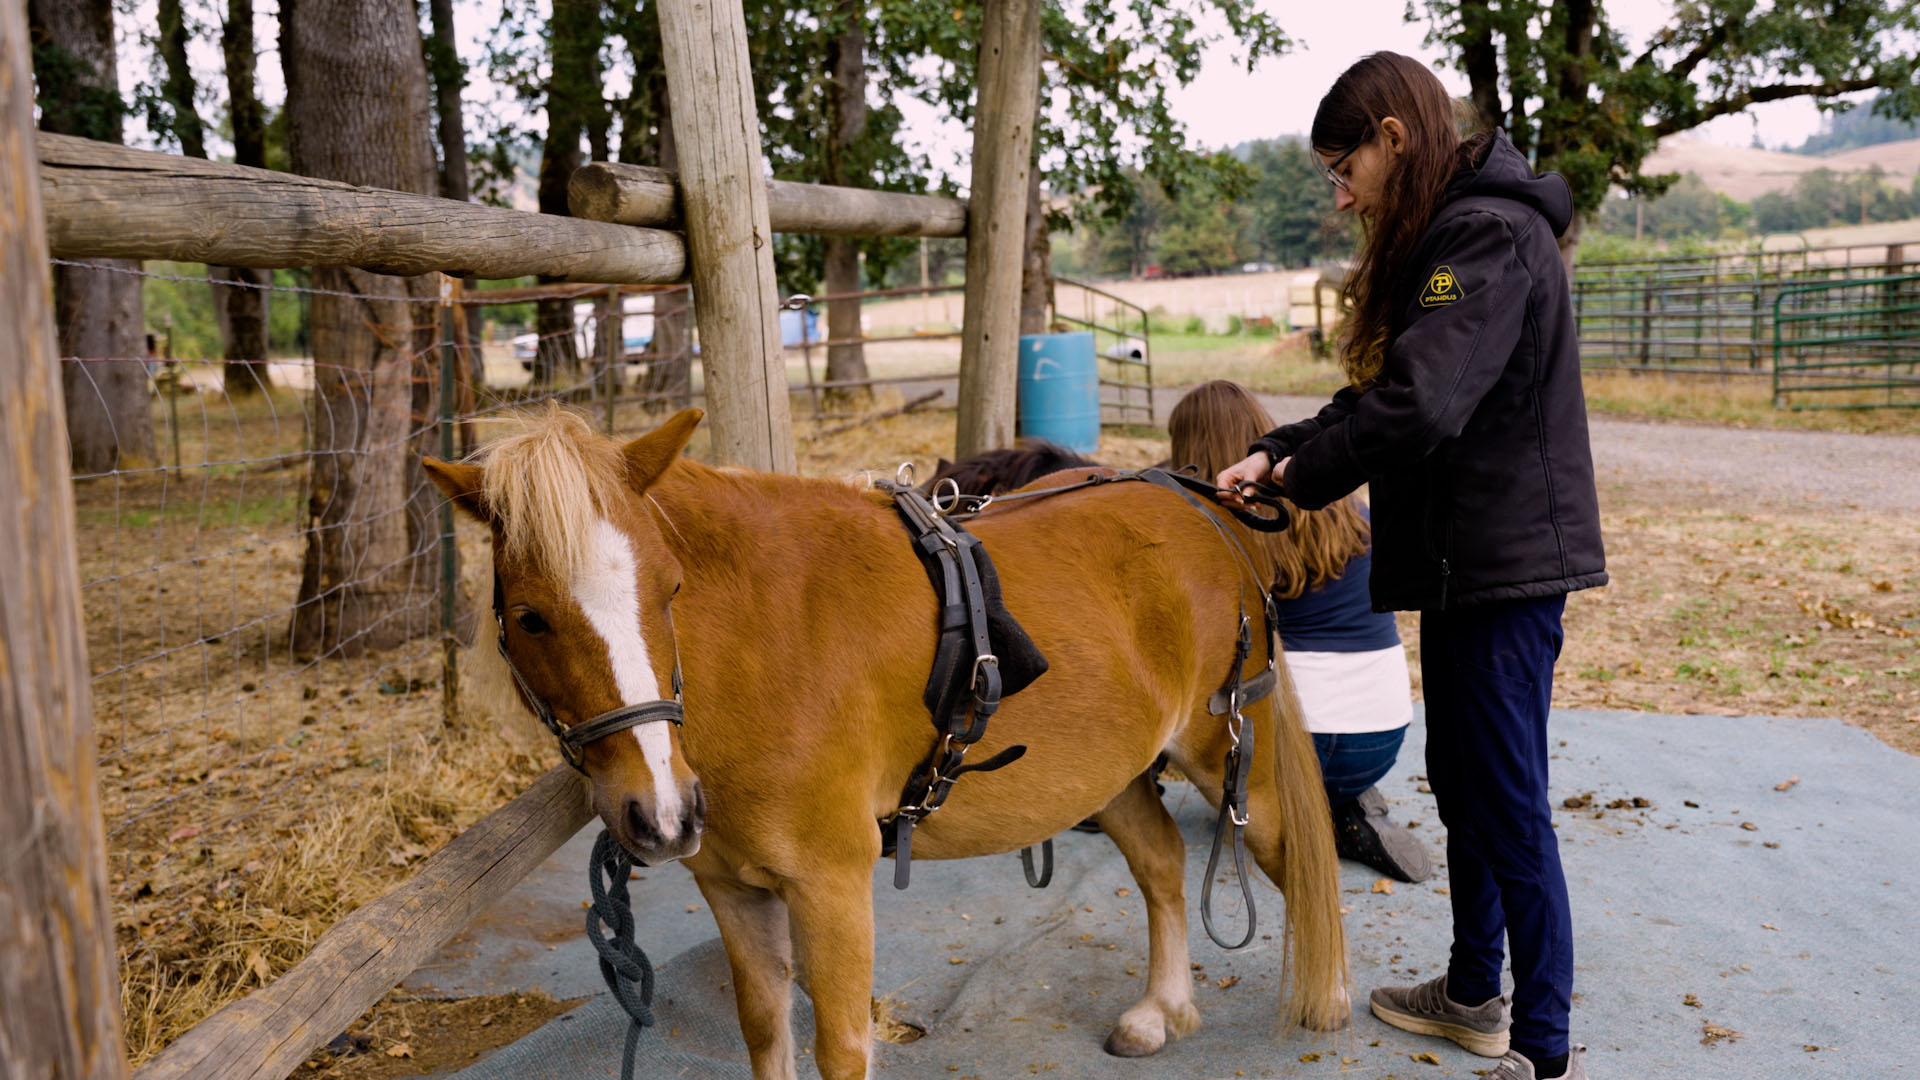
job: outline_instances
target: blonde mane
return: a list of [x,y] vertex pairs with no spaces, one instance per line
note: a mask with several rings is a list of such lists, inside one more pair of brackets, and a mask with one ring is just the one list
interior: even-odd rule
[[586,543],[594,518],[605,515],[618,493],[626,489],[625,461],[615,440],[596,434],[584,416],[550,402],[545,410],[517,415],[523,430],[488,446],[482,466],[482,499],[501,530],[506,555],[530,559],[553,575],[569,580],[587,559]]

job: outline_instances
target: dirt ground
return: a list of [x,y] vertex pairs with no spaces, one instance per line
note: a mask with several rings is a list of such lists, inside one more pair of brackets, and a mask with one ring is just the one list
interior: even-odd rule
[[[299,402],[290,394],[278,400],[213,408],[182,428],[183,462],[212,464],[82,484],[77,489],[81,558],[129,1051],[138,1064],[199,1019],[292,966],[333,921],[403,880],[419,860],[553,765],[553,755],[529,719],[480,709],[489,691],[467,685],[463,720],[443,723],[440,658],[432,611],[410,613],[424,636],[400,650],[352,659],[300,660],[281,646],[300,574],[302,464],[263,460],[299,449]],[[1660,483],[1602,483],[1612,585],[1572,598],[1555,704],[1631,711],[1842,716],[1908,753],[1920,753],[1920,515],[1719,497]],[[318,1055],[306,1076],[400,1076],[458,1064],[541,1023],[566,1003],[484,1000],[462,1003],[386,1002],[355,1027],[368,1052]],[[801,437],[800,470],[810,475],[885,472],[910,459],[924,476],[953,445],[952,412],[901,415],[828,438]],[[1167,452],[1163,434],[1146,428],[1108,430],[1098,456],[1116,465],[1148,465]],[[468,526],[459,535],[467,597],[482,596],[486,537]],[[1417,646],[1414,619],[1402,631]]]
[[577,1000],[559,1001],[539,992],[488,996],[445,1001],[413,998],[388,998],[291,1074],[294,1080],[374,1080],[448,1072],[469,1065],[490,1050],[512,1043],[581,1003]]

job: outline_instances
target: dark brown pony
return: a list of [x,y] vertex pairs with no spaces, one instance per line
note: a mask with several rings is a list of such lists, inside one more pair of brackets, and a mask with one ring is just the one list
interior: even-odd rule
[[[635,728],[585,747],[596,809],[614,836],[645,861],[682,855],[711,907],[728,953],[743,1036],[759,1080],[795,1076],[789,981],[798,976],[815,1002],[815,1062],[828,1080],[868,1075],[874,936],[872,873],[882,845],[876,820],[891,814],[934,734],[922,696],[935,649],[938,603],[888,496],[841,482],[706,467],[681,455],[701,415],[692,409],[625,445],[593,433],[582,418],[556,409],[494,448],[484,465],[427,462],[429,475],[456,504],[490,525],[512,662],[564,726],[664,693],[677,656],[684,669],[685,727]],[[1262,582],[1246,580],[1205,515],[1165,489],[1128,482],[1004,506],[969,523],[996,562],[1007,605],[1051,662],[1047,675],[1001,705],[973,760],[1021,742],[1029,751],[1006,769],[967,776],[915,835],[917,858],[958,858],[1018,851],[1093,815],[1128,860],[1148,909],[1149,972],[1143,997],[1120,1015],[1105,1044],[1116,1055],[1146,1055],[1198,1025],[1188,961],[1182,836],[1144,774],[1163,752],[1217,804],[1229,735],[1207,699],[1228,677],[1241,608],[1258,613]],[[1260,867],[1286,893],[1287,1021],[1325,1030],[1345,1024],[1349,1009],[1335,857],[1314,753],[1283,674],[1279,691],[1245,711],[1256,733],[1246,840]]]
[[999,494],[1027,486],[1040,478],[1059,471],[1083,467],[1100,468],[1099,464],[1047,440],[1028,439],[1020,447],[990,451],[959,462],[940,459],[933,479],[926,487],[929,492],[943,480],[952,479],[962,494],[985,496]]

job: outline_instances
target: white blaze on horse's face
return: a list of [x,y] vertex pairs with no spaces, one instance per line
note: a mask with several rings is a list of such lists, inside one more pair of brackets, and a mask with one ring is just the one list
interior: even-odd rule
[[[609,662],[621,703],[629,705],[663,698],[641,630],[637,582],[638,565],[631,539],[604,517],[595,519],[588,549],[591,553],[570,582],[571,596],[607,646]],[[663,842],[670,844],[678,839],[685,811],[671,767],[673,751],[670,725],[648,722],[632,729],[652,778],[654,824]]]

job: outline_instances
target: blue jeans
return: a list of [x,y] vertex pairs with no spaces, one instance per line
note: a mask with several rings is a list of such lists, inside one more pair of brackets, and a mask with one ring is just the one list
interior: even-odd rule
[[1454,938],[1448,971],[1448,995],[1457,1001],[1478,1001],[1499,994],[1504,954],[1510,947],[1513,984],[1511,1047],[1535,1062],[1567,1052],[1573,963],[1570,909],[1548,797],[1548,723],[1554,665],[1561,649],[1564,595],[1421,614],[1421,663],[1426,706],[1428,776],[1446,833]]
[[1388,730],[1360,733],[1313,733],[1312,737],[1319,760],[1329,806],[1336,808],[1354,800],[1363,792],[1373,786],[1391,770],[1405,737],[1406,726]]

